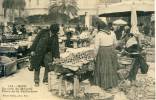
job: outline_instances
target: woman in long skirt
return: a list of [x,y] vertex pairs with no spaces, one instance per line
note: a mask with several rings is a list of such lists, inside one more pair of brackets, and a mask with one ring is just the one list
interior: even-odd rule
[[117,59],[117,57],[115,51],[114,46],[116,43],[116,37],[114,33],[110,30],[110,25],[106,26],[100,25],[98,27],[99,31],[95,38],[95,48],[96,60],[94,74],[94,84],[99,86],[105,89],[107,89],[115,87],[118,85],[118,80],[117,69],[119,66]]

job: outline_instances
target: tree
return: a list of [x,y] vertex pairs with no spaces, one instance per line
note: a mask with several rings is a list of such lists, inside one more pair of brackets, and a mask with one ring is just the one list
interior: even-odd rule
[[61,1],[57,2],[50,6],[49,10],[49,14],[54,14],[59,15],[60,14],[64,14],[70,17],[70,18],[73,17],[77,16],[77,13],[79,9],[78,9],[76,0],[59,0]]
[[25,0],[4,0],[2,6],[4,10],[4,17],[6,17],[6,14],[8,10],[9,10],[12,15],[13,18],[11,19],[14,19],[14,11],[17,10],[19,11],[19,16],[21,16],[21,11],[24,10],[25,6],[26,5]]

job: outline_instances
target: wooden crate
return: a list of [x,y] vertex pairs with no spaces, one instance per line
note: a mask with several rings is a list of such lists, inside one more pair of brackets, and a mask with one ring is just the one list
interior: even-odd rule
[[48,75],[48,90],[51,91],[51,92],[56,94],[60,96],[65,95],[66,95],[67,89],[67,82],[63,80],[63,77],[61,76],[57,77],[59,76],[54,72],[49,72]]
[[5,56],[1,56],[1,60],[0,62],[1,64],[0,65],[1,69],[0,67],[1,71],[1,75],[3,76],[7,76],[10,75],[14,73],[16,73],[17,69],[17,64],[16,59],[7,57]]
[[55,90],[59,90],[59,79],[58,81],[57,76],[55,72],[49,72],[48,75],[48,90],[51,91]]
[[16,72],[17,70],[17,64],[15,60],[12,61],[12,62],[5,64],[4,65],[4,76],[7,76],[12,74]]

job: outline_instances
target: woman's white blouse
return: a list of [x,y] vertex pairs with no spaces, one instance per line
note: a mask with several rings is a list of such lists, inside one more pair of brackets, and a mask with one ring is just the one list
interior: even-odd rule
[[98,32],[98,33],[95,37],[95,53],[96,55],[100,46],[109,46],[116,45],[117,42],[115,33],[114,33],[112,30],[110,35],[109,33],[109,35],[104,32],[105,31],[102,31]]
[[137,44],[137,41],[135,37],[130,37],[132,38],[129,38],[126,44],[126,46],[127,48],[135,44]]

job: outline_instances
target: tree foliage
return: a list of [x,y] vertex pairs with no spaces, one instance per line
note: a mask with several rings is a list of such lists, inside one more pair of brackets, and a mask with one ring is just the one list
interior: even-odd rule
[[79,9],[77,6],[77,2],[74,0],[60,0],[60,1],[55,3],[49,7],[49,14],[54,14],[59,15],[60,14],[64,14],[70,17],[70,18],[73,17],[77,16],[77,13]]

